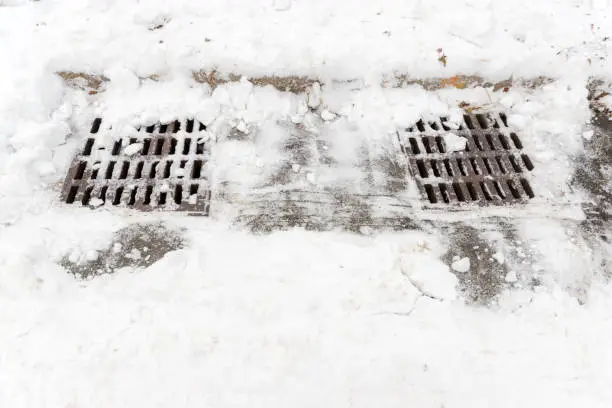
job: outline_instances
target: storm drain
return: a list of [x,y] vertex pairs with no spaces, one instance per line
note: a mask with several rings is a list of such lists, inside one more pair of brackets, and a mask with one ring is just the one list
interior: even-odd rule
[[[400,142],[403,152],[407,155],[410,168],[422,193],[431,204],[458,204],[476,202],[482,205],[499,205],[524,202],[534,197],[534,192],[528,180],[528,174],[534,167],[530,158],[523,150],[523,145],[518,135],[508,127],[506,115],[502,113],[488,113],[486,114],[464,115],[463,120],[458,129],[452,129],[448,119],[444,117],[431,121],[420,121],[400,134]],[[465,149],[454,151],[446,144],[446,138],[449,133],[466,138]]]
[[206,215],[209,211],[211,193],[206,175],[210,152],[206,135],[200,132],[206,129],[204,125],[192,119],[188,119],[165,124],[157,124],[137,129],[137,134],[114,139],[104,127],[101,118],[96,118],[93,123],[89,136],[75,158],[68,172],[63,188],[61,198],[65,203],[96,207],[104,205],[128,207],[146,211],[155,210],[185,211]]

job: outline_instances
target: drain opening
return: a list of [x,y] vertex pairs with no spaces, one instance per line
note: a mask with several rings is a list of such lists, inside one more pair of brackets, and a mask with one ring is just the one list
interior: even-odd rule
[[530,198],[534,198],[534,193],[529,183],[526,179],[521,179],[520,182],[525,192],[528,196]]
[[434,191],[433,186],[429,184],[426,184],[424,187],[428,198],[430,202],[434,204],[437,203],[437,198]]
[[90,133],[94,134],[98,133],[99,130],[102,122],[102,119],[100,118],[96,118],[93,123],[92,126]]
[[513,180],[508,180],[507,183],[509,189],[512,195],[515,199],[520,199],[521,197],[521,195]]
[[431,160],[430,163],[430,165],[432,169],[433,173],[435,177],[440,177],[440,172],[438,168],[437,162],[435,160]]
[[66,202],[68,203],[72,203],[74,202],[79,189],[79,187],[77,186],[72,186],[70,189]]
[[415,138],[412,137],[408,139],[412,150],[412,153],[415,154],[415,155],[420,153],[420,150],[418,146],[417,142]]
[[450,160],[448,159],[444,159],[443,162],[446,169],[447,173],[450,177],[454,177],[454,172],[450,163]]
[[465,198],[464,194],[459,183],[454,183],[452,184],[455,194],[460,202],[462,202],[466,201]]
[[511,135],[510,136],[514,144],[517,149],[522,149],[523,147],[522,143],[519,138],[515,133],[511,133]]
[[467,182],[466,185],[468,192],[472,201],[477,201],[479,198],[473,185],[471,182]]
[[445,203],[450,203],[450,196],[446,184],[441,183],[443,184],[439,184],[439,187],[442,198]]

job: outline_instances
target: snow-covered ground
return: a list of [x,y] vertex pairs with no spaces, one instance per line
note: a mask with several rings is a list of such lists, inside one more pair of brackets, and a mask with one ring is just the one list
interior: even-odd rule
[[[607,0],[539,1],[447,0],[434,2],[321,0],[134,1],[0,0],[0,407],[276,406],[558,407],[608,407],[612,405],[612,287],[608,282],[611,248],[592,240],[611,231],[606,223],[595,233],[582,228],[582,204],[595,198],[570,184],[585,142],[592,138],[586,86],[590,76],[611,80],[610,46],[612,6]],[[332,189],[358,194],[387,194],[385,173],[375,168],[365,177],[363,154],[369,164],[396,158],[395,131],[425,117],[458,115],[459,104],[505,110],[535,164],[533,184],[538,196],[529,207],[455,214],[431,213],[412,206],[407,212],[426,227],[406,231],[316,232],[296,229],[257,236],[232,220],[252,208],[253,193],[274,194],[266,182],[287,163],[281,147],[288,137],[312,137],[312,146],[322,146],[336,167],[318,166],[315,159],[289,163],[291,188],[315,193]],[[114,127],[101,135],[116,138],[133,126],[191,116],[206,123],[214,154],[208,173],[216,200],[209,219],[168,214],[142,214],[119,209],[90,210],[62,205],[57,197],[65,172],[92,119],[99,115]],[[128,267],[82,281],[68,273],[68,263],[90,263],[117,246],[116,232],[129,226],[161,221],[184,238],[184,245],[147,268]],[[421,78],[476,74],[488,80],[550,76],[554,82],[535,87],[444,89],[428,92],[416,84],[397,89],[380,86],[393,74]],[[251,85],[247,78],[212,89],[193,80],[193,71],[216,71],[244,75],[304,75],[321,79],[324,89],[299,95]],[[460,287],[481,258],[504,269],[503,284],[491,305],[471,305]],[[493,247],[456,248],[442,225],[461,219]],[[67,86],[56,73],[60,70],[104,75],[108,80],[96,92]],[[395,198],[409,204],[419,200],[414,183],[408,179]],[[513,238],[501,236],[493,216],[502,217]],[[391,206],[381,203],[374,212],[389,214]],[[238,130],[243,140],[227,137]],[[129,257],[147,257],[144,250]],[[599,103],[612,105],[609,95]]]

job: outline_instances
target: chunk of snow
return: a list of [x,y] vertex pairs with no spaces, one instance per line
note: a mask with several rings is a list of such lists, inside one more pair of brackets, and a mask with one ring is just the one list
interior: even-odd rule
[[89,205],[90,205],[94,207],[98,207],[103,205],[104,203],[104,201],[99,198],[94,198],[90,200]]
[[134,248],[129,253],[124,255],[125,258],[133,260],[137,260],[141,259],[141,254],[139,250]]
[[143,144],[141,143],[132,143],[125,148],[123,152],[125,155],[130,156],[140,152],[142,150]]
[[464,137],[456,135],[453,133],[447,133],[443,135],[443,138],[447,151],[450,152],[464,151],[468,140]]
[[420,253],[410,253],[402,256],[400,262],[402,274],[406,276],[415,287],[425,295],[444,300],[452,300],[456,299],[456,287],[458,280],[456,276],[450,272],[447,266],[436,258]]
[[292,170],[296,173],[298,173],[300,171],[301,167],[299,164],[293,164],[292,166]]
[[591,140],[594,134],[594,132],[593,130],[589,130],[584,132],[583,131],[582,136],[583,138],[588,141]]
[[90,250],[86,252],[85,258],[87,261],[92,262],[97,260],[99,256],[98,251],[94,250]]
[[206,131],[201,131],[197,140],[197,144],[202,144],[208,142],[210,139],[210,133]]
[[321,101],[321,88],[319,83],[315,82],[310,88],[307,96],[308,106],[309,107],[313,109],[315,109],[320,105]]
[[291,116],[291,122],[295,124],[299,124],[302,123],[303,119],[303,115],[301,114],[296,114]]
[[191,205],[195,205],[197,202],[197,194],[191,194],[188,199],[188,203]]
[[166,182],[165,182],[161,185],[160,190],[162,192],[168,192],[170,189],[169,184]]
[[336,114],[333,113],[326,109],[324,109],[321,113],[320,115],[323,120],[326,121],[331,121],[335,119],[336,118]]
[[505,260],[504,254],[500,252],[496,252],[496,253],[492,255],[493,259],[494,259],[500,264],[504,264]]
[[470,268],[470,259],[467,257],[465,257],[456,261],[455,261],[451,264],[451,268],[455,271],[461,273],[466,273]]
[[112,252],[116,254],[120,252],[122,249],[122,244],[118,242],[117,242],[115,243],[114,243],[112,248]]
[[236,129],[245,134],[248,134],[249,132],[247,125],[242,119],[241,122],[240,120],[236,126]]
[[509,271],[504,278],[506,282],[510,283],[517,282],[518,280],[517,276],[515,271]]
[[181,168],[178,168],[174,170],[174,175],[177,177],[183,177],[185,174],[185,169]]

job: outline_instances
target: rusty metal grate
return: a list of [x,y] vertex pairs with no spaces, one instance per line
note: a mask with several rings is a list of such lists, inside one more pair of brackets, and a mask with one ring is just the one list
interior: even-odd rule
[[90,133],[83,146],[74,159],[64,183],[61,198],[65,203],[96,207],[104,205],[128,207],[146,211],[156,210],[186,211],[203,215],[207,215],[209,211],[211,193],[206,175],[210,155],[210,151],[204,125],[192,119],[148,126],[137,129],[137,134],[114,139],[103,126],[101,118],[96,118],[93,123]]
[[[498,205],[524,202],[534,197],[534,192],[528,180],[528,174],[534,167],[530,157],[522,151],[523,145],[518,135],[509,127],[505,113],[488,113],[486,114],[464,115],[458,129],[451,129],[448,118],[443,117],[432,121],[421,120],[413,126],[398,134],[402,151],[407,155],[410,169],[423,195],[430,204],[449,205],[477,202],[481,205]],[[444,137],[448,132],[467,139],[465,150],[459,151],[449,151]]]

